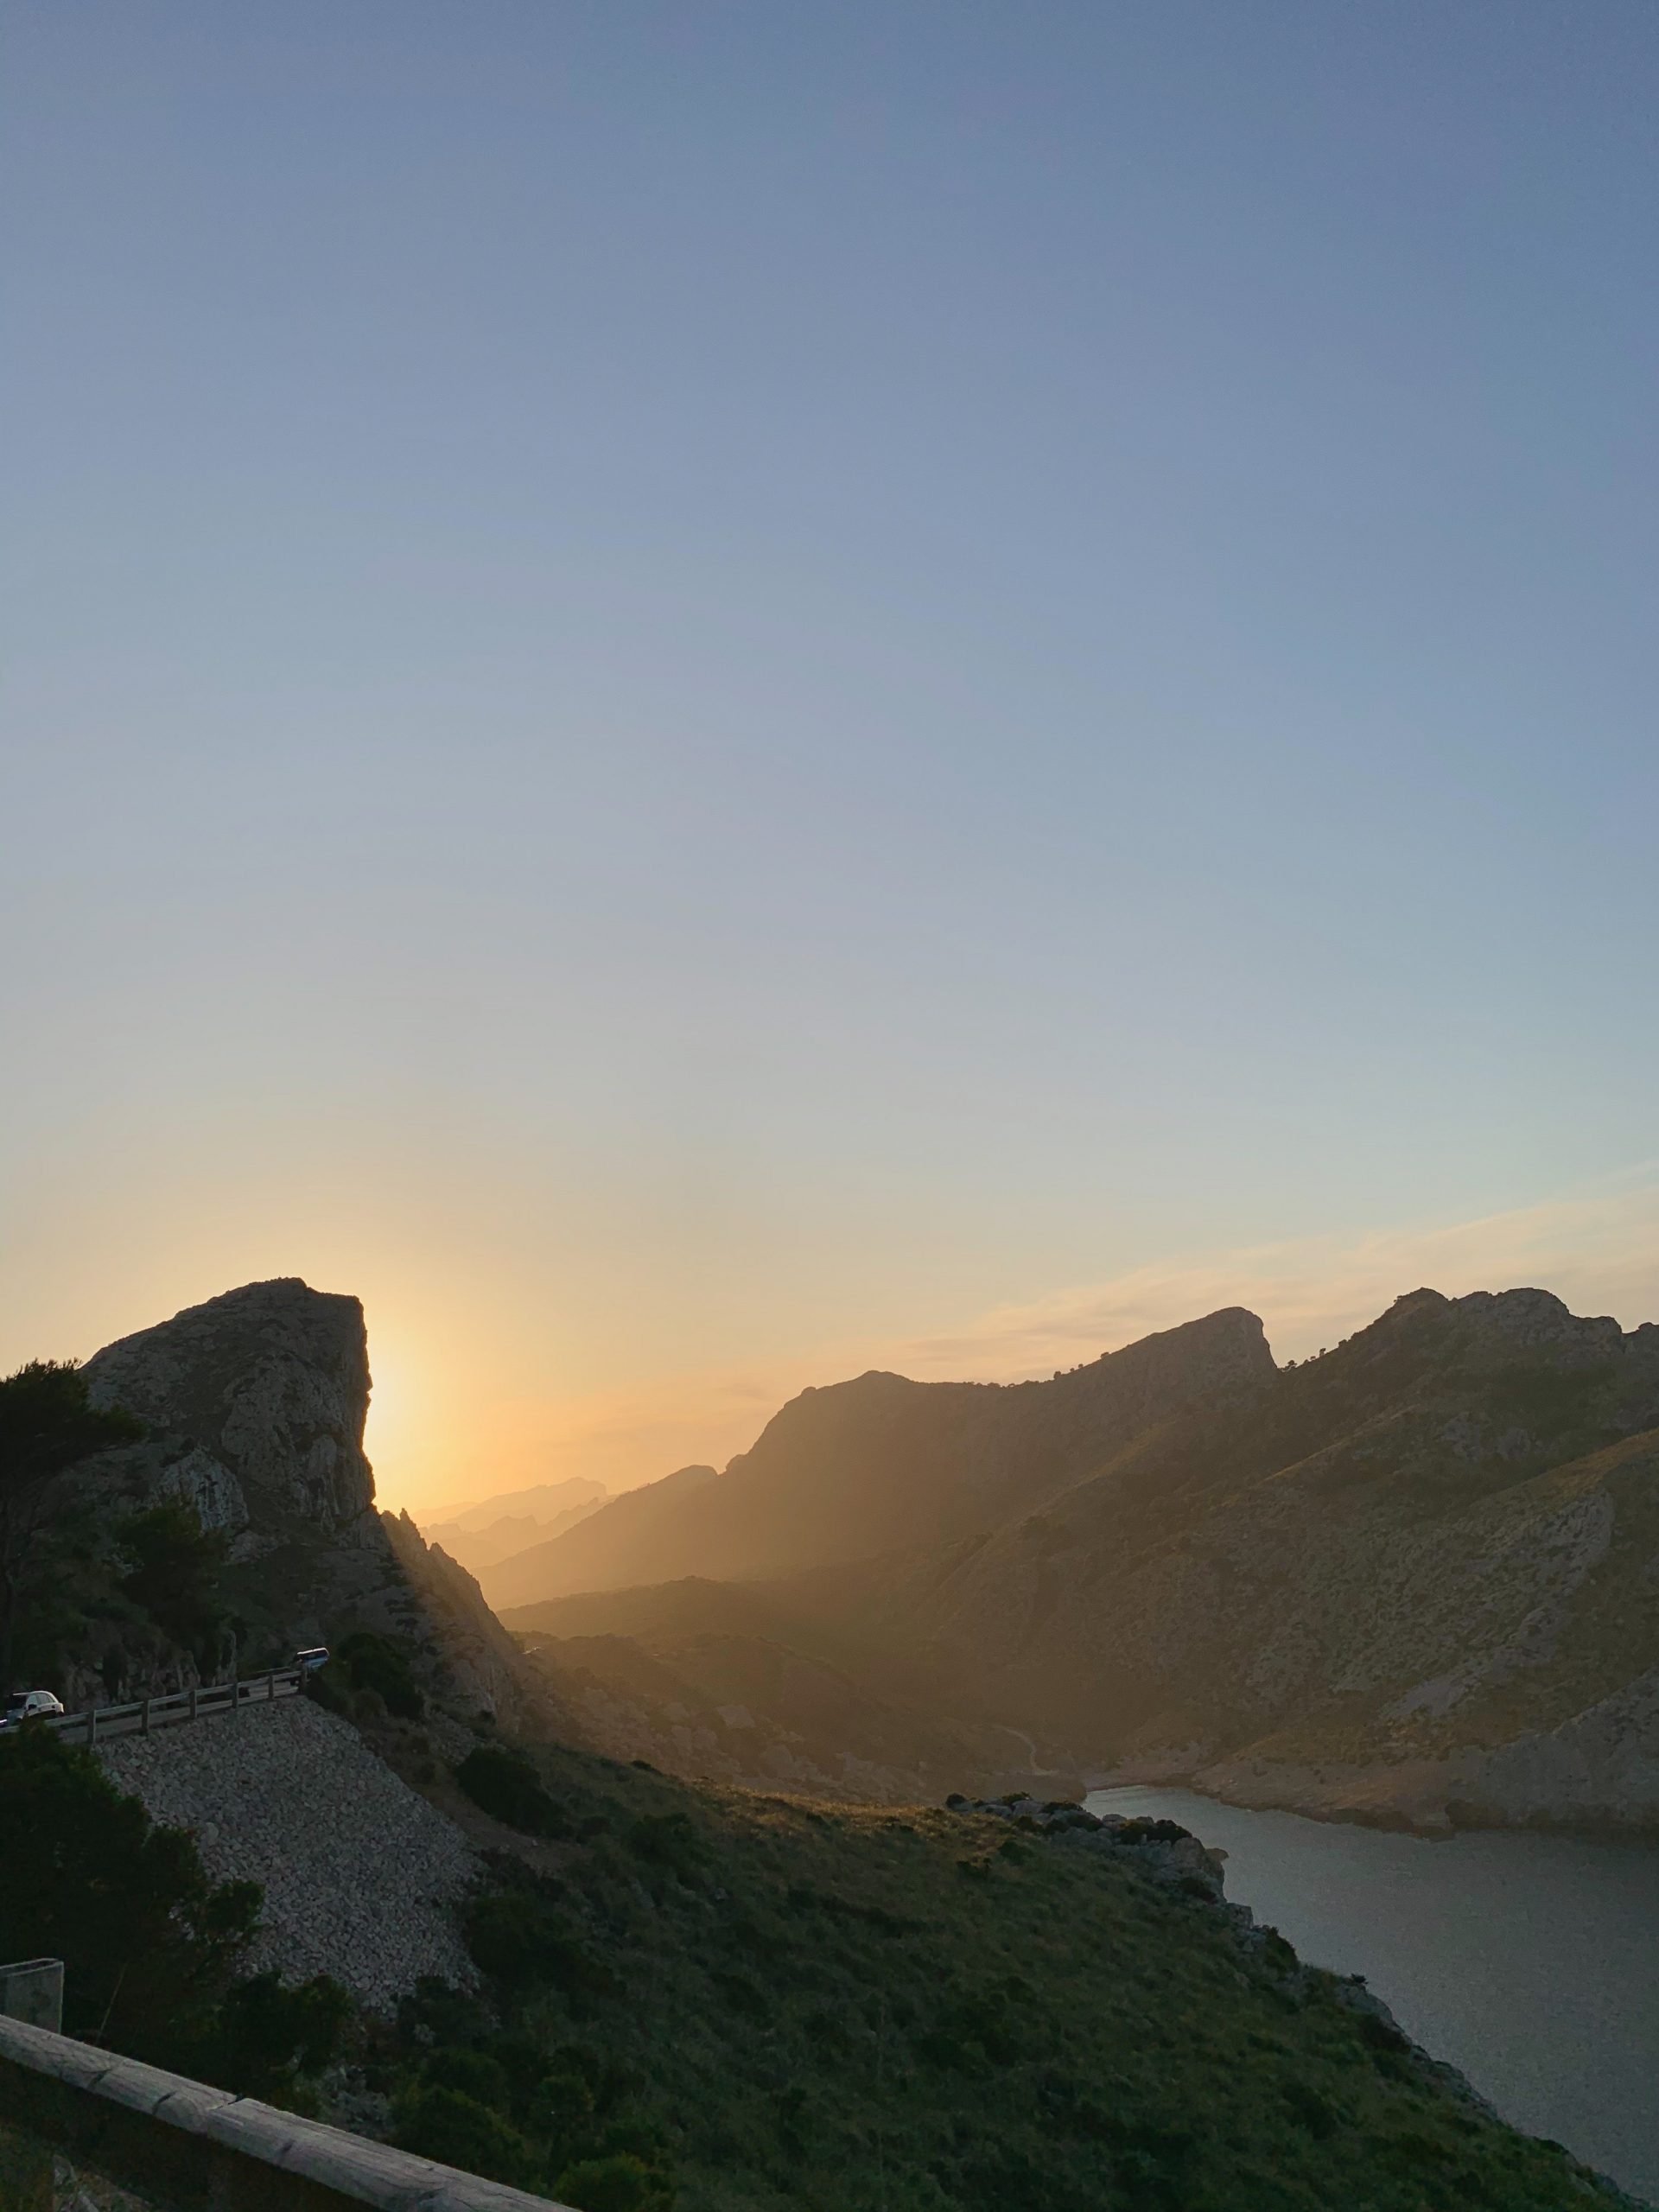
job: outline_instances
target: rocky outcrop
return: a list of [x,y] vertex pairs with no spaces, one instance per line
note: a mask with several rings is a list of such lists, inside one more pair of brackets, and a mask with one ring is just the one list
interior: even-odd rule
[[696,1575],[728,1580],[809,1570],[969,1536],[1045,1505],[1148,1431],[1195,1406],[1224,1404],[1265,1382],[1275,1371],[1259,1319],[1237,1307],[1147,1338],[1045,1383],[920,1383],[882,1371],[798,1396],[774,1416],[751,1452],[734,1459],[720,1476],[696,1468],[616,1499],[565,1534],[483,1574],[491,1604],[509,1608],[585,1590],[616,1588]]
[[[230,1541],[221,1594],[238,1633],[237,1662],[243,1671],[283,1662],[297,1646],[337,1643],[357,1629],[394,1639],[404,1649],[424,1695],[463,1724],[484,1716],[528,1734],[546,1734],[559,1717],[548,1693],[484,1604],[474,1580],[441,1553],[429,1553],[411,1523],[378,1514],[363,1438],[371,1382],[363,1311],[356,1298],[319,1292],[296,1278],[244,1286],[104,1349],[86,1363],[90,1396],[99,1406],[122,1406],[147,1424],[143,1440],[88,1462],[81,1479],[106,1524],[160,1499],[178,1497]],[[193,1655],[175,1649],[161,1661],[127,1653],[126,1692],[175,1688],[196,1677]],[[94,1696],[96,1651],[65,1671],[71,1694]]]
[[1447,1801],[1453,1817],[1463,1822],[1549,1823],[1582,1827],[1659,1829],[1659,1667],[1650,1667],[1629,1683],[1550,1730],[1527,1732],[1491,1751],[1465,1753]]
[[295,1533],[373,1543],[373,1478],[361,1445],[370,1386],[364,1314],[356,1298],[320,1293],[292,1277],[245,1286],[103,1349],[85,1364],[90,1399],[97,1406],[123,1408],[144,1421],[152,1433],[124,1464],[149,1472],[155,1491],[182,1497],[196,1506],[205,1526],[232,1529],[245,1557],[273,1547]]
[[[1224,1854],[1206,1848],[1191,1831],[1169,1820],[1094,1815],[1077,1801],[1042,1801],[1016,1793],[993,1799],[976,1799],[956,1794],[945,1800],[947,1809],[964,1815],[990,1817],[1008,1824],[1014,1830],[1047,1837],[1113,1856],[1160,1885],[1178,1888],[1185,1895],[1219,1904],[1224,1897]],[[1250,1924],[1249,1908],[1238,1908],[1243,1925]]]
[[518,1643],[491,1611],[474,1578],[439,1546],[428,1544],[408,1514],[383,1516],[383,1525],[395,1558],[420,1602],[426,1629],[440,1651],[459,1705],[518,1735],[582,1744],[589,1738],[567,1699],[525,1657]]

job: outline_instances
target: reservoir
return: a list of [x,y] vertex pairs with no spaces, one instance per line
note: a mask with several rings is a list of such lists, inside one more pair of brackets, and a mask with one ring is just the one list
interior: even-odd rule
[[1473,1832],[1442,1842],[1275,1812],[1243,1811],[1178,1789],[1133,1788],[1095,1791],[1085,1800],[1090,1811],[1173,1819],[1226,1854],[1226,1894],[1281,1931],[1305,1961],[1344,1974],[1361,1973],[1414,2040],[1459,2069],[1508,2120],[1529,2133],[1554,2139],[1637,2196],[1659,2202],[1659,1847],[1515,1832]]

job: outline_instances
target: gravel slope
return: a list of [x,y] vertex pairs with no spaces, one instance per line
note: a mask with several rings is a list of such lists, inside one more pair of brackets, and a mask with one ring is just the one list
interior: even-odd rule
[[117,1742],[98,1752],[112,1781],[142,1800],[156,1821],[194,1831],[207,1869],[215,1879],[251,1878],[265,1891],[264,1928],[253,1961],[296,1979],[329,1973],[371,2009],[387,2013],[418,1976],[431,1973],[465,1985],[475,1977],[447,1906],[470,1882],[478,1862],[459,1830],[377,1758],[351,1726],[304,1699],[296,1699]]

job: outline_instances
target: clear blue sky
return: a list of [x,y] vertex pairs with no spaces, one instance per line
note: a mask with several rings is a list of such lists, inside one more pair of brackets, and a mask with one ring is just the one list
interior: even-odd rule
[[866,1338],[939,1331],[1071,1286],[1284,1239],[1393,1234],[1551,1201],[1651,1161],[1659,1089],[1656,550],[1659,524],[1659,13],[1649,1],[1082,4],[566,4],[564,0],[10,0],[0,21],[0,402],[4,410],[3,1142],[2,1357],[79,1350],[251,1274],[291,1272],[367,1295],[415,1405],[436,1361],[534,1424],[565,1403]]

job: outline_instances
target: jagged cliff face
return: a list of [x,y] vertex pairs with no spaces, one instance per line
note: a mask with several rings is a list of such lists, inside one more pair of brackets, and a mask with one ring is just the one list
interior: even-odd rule
[[[371,1384],[363,1310],[356,1298],[319,1292],[296,1278],[246,1285],[105,1348],[85,1364],[91,1398],[100,1406],[121,1406],[146,1422],[145,1439],[86,1464],[84,1488],[112,1527],[122,1514],[168,1497],[180,1498],[229,1540],[222,1595],[241,1627],[238,1661],[245,1669],[287,1657],[296,1646],[339,1639],[355,1627],[397,1638],[408,1650],[428,1694],[461,1715],[488,1712],[531,1733],[543,1732],[553,1705],[467,1576],[439,1553],[429,1554],[413,1528],[376,1512],[372,1471],[361,1447]],[[161,1658],[137,1655],[128,1688],[167,1688],[194,1672],[189,1655],[178,1650]],[[93,1695],[98,1654],[87,1653],[72,1687]]]
[[561,1537],[483,1574],[484,1591],[497,1607],[519,1605],[585,1590],[614,1588],[693,1575],[734,1578],[791,1572],[941,1543],[1036,1507],[1079,1480],[1147,1430],[1196,1405],[1228,1403],[1275,1372],[1258,1318],[1230,1308],[1179,1329],[1158,1334],[1046,1383],[920,1383],[880,1371],[797,1397],[775,1415],[754,1446],[719,1475],[696,1469],[618,1499]]
[[370,1385],[364,1314],[356,1298],[316,1292],[296,1278],[243,1287],[106,1347],[86,1363],[90,1395],[96,1405],[123,1407],[143,1419],[152,1433],[127,1464],[148,1471],[157,1491],[189,1499],[207,1525],[231,1531],[243,1555],[298,1535],[374,1544],[373,1478],[361,1446]]

